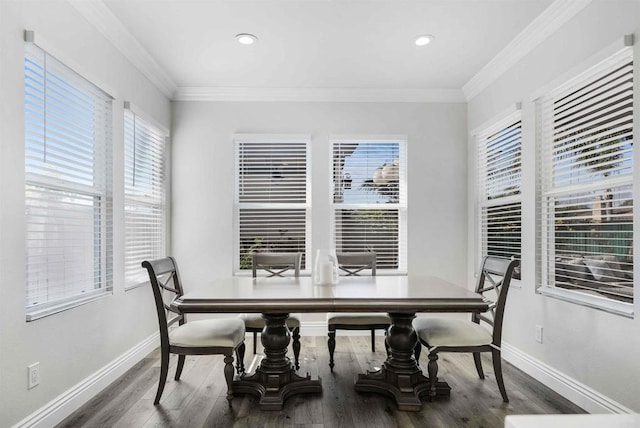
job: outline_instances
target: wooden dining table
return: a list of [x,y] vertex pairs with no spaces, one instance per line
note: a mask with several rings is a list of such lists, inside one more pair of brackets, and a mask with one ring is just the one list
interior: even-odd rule
[[358,374],[355,381],[355,391],[379,393],[392,397],[401,411],[420,411],[423,397],[450,394],[450,387],[443,381],[438,382],[436,391],[430,391],[428,377],[423,374],[413,355],[417,337],[411,321],[421,312],[440,313],[459,312],[476,313],[488,311],[488,304],[480,295],[434,276],[410,276],[342,277],[336,285],[315,285],[311,277],[262,277],[256,278],[237,276],[216,279],[205,289],[186,293],[172,302],[171,306],[183,313],[261,313],[266,324],[261,336],[265,356],[253,374],[243,374],[233,381],[233,394],[252,394],[259,397],[259,407],[264,410],[281,410],[286,399],[292,395],[321,392],[321,380],[298,375],[286,354],[290,339],[290,333],[285,323],[290,313],[355,312],[387,312],[391,320],[386,338],[389,350],[388,357],[379,370]]

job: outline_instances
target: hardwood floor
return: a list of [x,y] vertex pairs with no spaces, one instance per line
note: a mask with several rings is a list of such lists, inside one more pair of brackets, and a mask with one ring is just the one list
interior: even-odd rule
[[[226,403],[222,356],[199,356],[187,357],[181,380],[177,383],[174,379],[176,357],[172,356],[169,376],[160,405],[153,405],[159,374],[159,355],[157,351],[151,354],[104,391],[60,424],[59,427],[259,427],[335,428],[340,427],[479,427],[502,427],[507,414],[584,413],[581,409],[514,367],[507,363],[503,364],[505,383],[510,400],[508,404],[503,403],[494,377],[490,357],[482,356],[486,380],[478,379],[471,354],[440,354],[440,376],[448,381],[452,388],[451,397],[425,403],[420,412],[399,412],[394,402],[382,395],[358,393],[354,390],[354,378],[357,373],[380,366],[385,359],[383,336],[378,337],[375,354],[370,352],[369,336],[337,336],[334,374],[329,371],[326,337],[303,337],[299,373],[322,378],[323,393],[291,397],[281,411],[260,411],[257,406],[257,399],[251,396],[235,396],[232,408]],[[247,370],[252,370],[257,358],[253,360],[251,339],[247,338]],[[426,371],[427,360],[424,351],[419,364]]]

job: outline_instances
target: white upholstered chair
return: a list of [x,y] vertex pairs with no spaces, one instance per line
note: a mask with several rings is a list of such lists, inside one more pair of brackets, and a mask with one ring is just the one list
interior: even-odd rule
[[[480,356],[480,352],[491,352],[495,376],[504,402],[509,402],[503,380],[501,364],[501,343],[503,319],[506,300],[509,287],[515,267],[520,263],[516,260],[512,260],[488,256],[483,259],[475,291],[492,302],[489,309],[490,317],[483,314],[473,314],[470,321],[432,318],[422,318],[414,320],[413,325],[421,345],[426,347],[429,353],[428,373],[430,380],[430,395],[434,397],[437,380],[438,364],[438,352],[472,352],[479,377],[484,380],[484,376]],[[491,326],[490,330],[479,324],[481,320]],[[420,346],[416,346],[416,361],[420,355]]]
[[[161,346],[161,367],[159,383],[154,403],[158,404],[164,389],[168,372],[170,353],[179,355],[175,377],[175,381],[179,380],[184,364],[186,355],[200,355],[223,354],[225,363],[224,374],[227,385],[227,399],[230,405],[233,397],[232,387],[233,373],[233,354],[235,350],[237,357],[237,369],[239,373],[244,372],[243,360],[245,349],[244,340],[245,330],[243,322],[237,318],[225,319],[212,319],[187,322],[184,315],[170,307],[170,302],[184,294],[176,262],[171,256],[163,259],[142,262],[142,267],[146,268],[148,272],[156,306],[159,325]],[[169,328],[177,322],[178,327]]]

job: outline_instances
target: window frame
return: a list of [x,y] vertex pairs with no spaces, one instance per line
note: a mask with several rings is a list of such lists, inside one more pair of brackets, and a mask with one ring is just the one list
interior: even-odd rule
[[[329,139],[328,150],[329,178],[328,185],[329,189],[330,225],[330,247],[338,250],[337,244],[336,221],[336,212],[341,209],[346,210],[368,209],[397,210],[398,216],[398,269],[385,269],[383,263],[377,262],[376,275],[408,275],[408,154],[408,139],[406,135],[332,135]],[[399,160],[398,177],[398,202],[381,204],[377,203],[335,203],[335,190],[338,185],[335,181],[334,164],[335,145],[360,143],[386,144],[397,143]]]
[[[240,209],[264,209],[285,210],[289,209],[304,210],[305,216],[305,247],[303,255],[304,268],[300,269],[300,275],[310,275],[312,270],[312,181],[311,174],[312,166],[311,145],[312,141],[311,135],[305,134],[236,134],[232,136],[234,177],[233,178],[233,266],[232,270],[234,276],[249,276],[253,271],[249,268],[241,269],[241,245],[240,232],[241,226]],[[276,144],[280,143],[305,144],[305,177],[304,181],[305,191],[304,202],[292,202],[288,203],[274,202],[240,202],[240,169],[239,148],[238,144],[244,142],[254,144]]]
[[[519,103],[514,110],[510,109],[506,112],[500,114],[498,118],[491,120],[490,125],[483,126],[475,135],[476,167],[477,178],[476,193],[477,200],[476,209],[476,222],[477,227],[476,246],[477,261],[479,264],[483,257],[488,256],[489,248],[485,217],[485,210],[497,207],[520,204],[520,214],[519,218],[520,236],[519,260],[522,261],[522,216],[523,194],[522,178],[523,166],[523,136],[522,125],[523,119]],[[518,177],[517,193],[513,195],[499,196],[492,198],[488,196],[487,177],[486,156],[482,154],[487,152],[487,145],[491,142],[489,138],[503,131],[519,124],[518,149],[521,168],[517,171]],[[512,285],[516,287],[520,286],[522,262],[518,268],[518,274],[514,273]],[[509,171],[510,178],[516,171]]]
[[[608,297],[583,293],[574,290],[557,287],[554,279],[556,258],[555,241],[554,233],[556,218],[548,207],[549,200],[557,196],[568,196],[599,189],[599,183],[617,187],[629,186],[629,193],[634,197],[637,192],[634,185],[635,172],[619,177],[612,176],[607,179],[593,179],[581,184],[554,186],[550,179],[553,163],[549,155],[553,150],[553,126],[548,124],[554,121],[553,111],[549,106],[555,98],[560,98],[573,90],[579,90],[598,80],[598,76],[613,70],[613,66],[627,60],[633,61],[633,47],[627,43],[625,38],[625,47],[613,49],[614,45],[579,68],[552,89],[547,88],[546,93],[534,99],[536,103],[537,147],[538,164],[537,197],[537,208],[540,218],[538,234],[539,242],[537,250],[540,263],[536,287],[537,293],[572,303],[630,318],[634,318],[634,305],[638,296],[634,294],[632,303],[618,301]],[[632,260],[632,271],[635,271],[635,254]],[[635,215],[632,224],[638,223]],[[636,156],[632,152],[631,163]]]
[[[24,74],[25,168],[25,272],[26,288],[25,313],[27,323],[113,294],[113,105],[114,97],[102,88],[73,69],[25,36],[26,40],[24,52],[25,70]],[[91,225],[93,229],[93,277],[99,276],[99,281],[83,286],[73,286],[72,294],[56,298],[47,297],[43,303],[31,302],[29,257],[30,251],[29,241],[30,225],[33,220],[29,212],[38,208],[38,204],[30,204],[30,193],[43,192],[53,195],[62,191],[66,194],[65,198],[92,200],[93,211]],[[91,172],[91,184],[79,182],[70,175],[70,171],[83,166],[78,161],[82,155],[78,151],[68,136],[79,130],[76,123],[65,124],[62,115],[57,126],[52,129],[48,101],[60,101],[64,97],[56,94],[56,88],[51,81],[55,77],[70,89],[59,89],[63,91],[72,90],[85,96],[89,93],[92,107],[81,111],[93,114],[89,122],[94,124],[94,133],[91,139],[91,154],[93,161]],[[49,141],[53,145],[58,144],[58,153],[63,163],[58,162],[58,166],[37,157],[37,144],[30,147],[29,141],[41,141],[45,152]],[[29,80],[35,71],[34,67],[40,67],[42,90],[33,85],[41,81]],[[49,274],[39,274],[34,271],[38,284],[42,275],[47,284],[45,288],[49,290]],[[61,268],[65,277],[72,265],[66,265]],[[57,140],[49,140],[47,133],[54,136],[57,129],[58,135]],[[68,103],[59,105],[66,111],[73,107]],[[39,137],[33,129],[42,129],[43,135]],[[46,270],[51,262],[46,261],[41,264]],[[71,232],[65,231],[62,236],[67,240]],[[34,61],[35,66],[28,66],[27,61]],[[89,174],[76,169],[75,174]],[[37,110],[31,111],[30,105],[35,105]],[[28,126],[29,122],[34,123],[36,128]],[[52,239],[48,230],[46,239]],[[34,104],[39,98],[42,105]],[[68,164],[75,159],[77,163]],[[102,138],[95,138],[96,133]],[[55,197],[51,202],[56,203]]]
[[[123,252],[124,256],[124,290],[128,291],[149,283],[148,275],[140,266],[141,261],[148,259],[152,260],[166,256],[169,238],[168,224],[169,178],[169,131],[150,117],[141,109],[130,102],[124,101],[123,134],[124,160],[123,177],[124,181],[123,192],[123,216],[125,231]],[[127,125],[128,115],[133,117],[133,136],[135,141],[137,122],[141,121],[142,126],[159,142],[161,153],[162,166],[160,168],[161,178],[159,186],[153,186],[152,195],[138,196],[129,193],[127,189],[127,156],[128,144]],[[142,206],[158,210],[161,214],[160,224],[154,232],[160,235],[160,242],[156,243],[155,251],[146,252],[137,263],[139,274],[131,278],[127,276],[127,252],[128,248],[127,217],[127,209],[128,205]],[[148,170],[144,173],[153,173]],[[159,148],[157,143],[154,147]]]

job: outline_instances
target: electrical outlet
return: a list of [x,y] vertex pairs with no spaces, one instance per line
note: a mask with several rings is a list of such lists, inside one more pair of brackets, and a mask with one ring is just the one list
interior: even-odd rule
[[40,376],[39,361],[28,366],[28,389],[31,389],[38,385],[40,381]]
[[539,325],[536,325],[535,328],[535,340],[539,343],[543,343],[543,327]]

